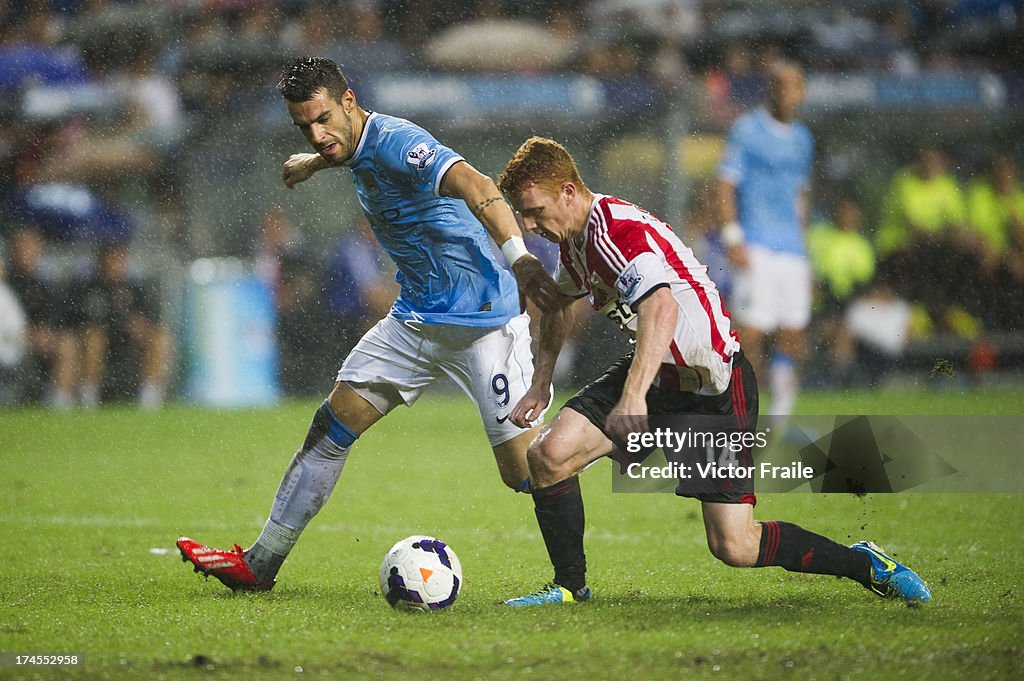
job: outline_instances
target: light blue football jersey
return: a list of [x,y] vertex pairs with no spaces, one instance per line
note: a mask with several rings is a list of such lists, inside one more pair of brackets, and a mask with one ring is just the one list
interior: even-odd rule
[[438,142],[429,132],[404,119],[370,112],[356,150],[347,164],[352,174],[360,204],[383,248],[396,263],[401,291],[390,312],[400,320],[479,327],[503,325],[520,312],[518,288],[513,277],[496,263],[486,230],[462,200],[438,196],[443,175],[463,157]]
[[809,183],[813,152],[813,141],[809,128],[798,122],[784,124],[774,119],[766,109],[759,108],[738,118],[730,130],[727,146],[717,175],[737,188],[737,213],[747,243],[759,245],[774,251],[806,255],[803,231],[799,211],[799,196]]

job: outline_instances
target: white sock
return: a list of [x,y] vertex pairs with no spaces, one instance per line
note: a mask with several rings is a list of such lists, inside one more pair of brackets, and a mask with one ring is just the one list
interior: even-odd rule
[[792,414],[797,398],[799,386],[796,365],[792,358],[782,353],[777,353],[772,356],[771,375],[772,394],[771,399],[771,414],[780,417],[787,417]]
[[326,437],[308,450],[299,450],[293,458],[279,486],[271,511],[269,521],[289,531],[275,532],[273,527],[267,539],[286,550],[274,552],[286,555],[305,526],[322,508],[331,494],[344,467],[350,447],[341,448]]
[[311,448],[299,450],[293,458],[279,486],[270,514],[258,539],[246,553],[245,558],[254,575],[262,583],[272,583],[284,561],[308,523],[322,508],[331,494],[344,467],[350,447],[341,448],[325,436]]
[[48,400],[49,405],[54,409],[58,411],[66,411],[72,409],[74,405],[74,396],[67,391],[54,388],[51,393]]
[[153,381],[145,381],[140,388],[138,399],[141,407],[145,409],[158,409],[162,406],[164,399],[164,392],[163,388]]
[[82,384],[80,394],[82,407],[91,408],[98,406],[100,400],[99,385],[91,382],[86,382]]
[[289,528],[276,522],[272,518],[268,518],[261,533],[255,543],[278,556],[287,556],[299,538],[301,531],[296,529]]

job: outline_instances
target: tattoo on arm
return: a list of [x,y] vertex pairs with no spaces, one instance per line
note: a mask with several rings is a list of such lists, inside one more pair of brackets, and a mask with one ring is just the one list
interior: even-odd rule
[[485,209],[494,203],[499,202],[504,200],[500,197],[492,197],[477,204],[473,209],[473,213],[478,217],[480,217]]

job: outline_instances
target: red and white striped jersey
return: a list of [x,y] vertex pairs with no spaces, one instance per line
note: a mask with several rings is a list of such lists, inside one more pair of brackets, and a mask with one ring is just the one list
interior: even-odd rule
[[673,340],[663,359],[663,368],[655,382],[663,388],[673,388],[705,394],[720,394],[728,388],[733,356],[741,347],[715,285],[707,275],[707,269],[682,242],[667,224],[637,206],[611,196],[596,195],[582,237],[561,242],[557,281],[563,293],[576,297],[590,296],[593,307],[616,323],[634,339],[637,327],[636,306],[657,288],[668,286],[680,308]]

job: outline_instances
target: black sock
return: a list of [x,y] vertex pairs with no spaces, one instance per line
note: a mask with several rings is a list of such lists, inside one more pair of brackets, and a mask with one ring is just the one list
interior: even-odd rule
[[779,566],[789,571],[844,576],[865,585],[869,584],[871,560],[866,553],[854,550],[791,523],[779,521],[766,521],[761,523],[762,529],[760,548],[756,567]]
[[585,522],[584,509],[578,477],[577,475],[545,488],[532,490],[537,520],[555,571],[554,582],[575,593],[585,585],[586,562],[583,544]]

